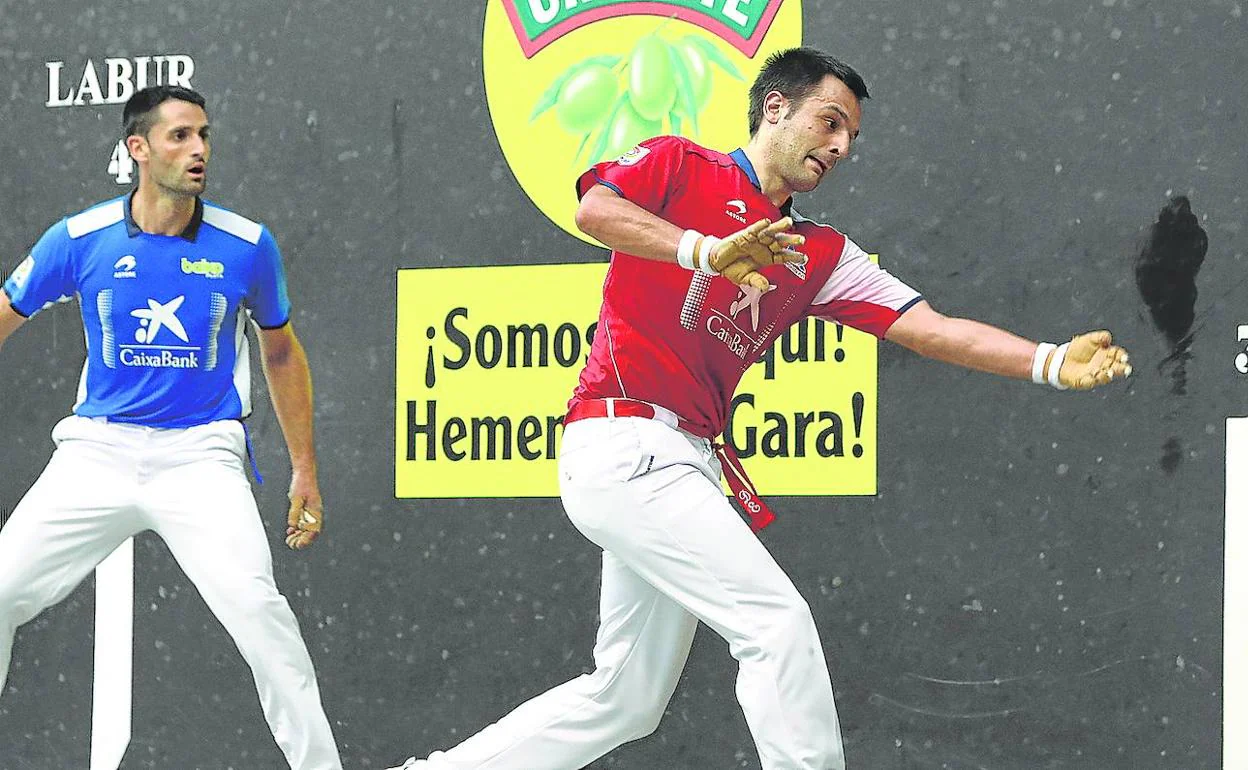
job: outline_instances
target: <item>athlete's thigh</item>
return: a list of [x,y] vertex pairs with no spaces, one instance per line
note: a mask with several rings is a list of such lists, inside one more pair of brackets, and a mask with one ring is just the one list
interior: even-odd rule
[[686,661],[698,621],[685,608],[657,589],[612,552],[603,551],[602,576],[599,614],[600,620],[594,651],[595,661],[599,667],[622,668],[626,666],[643,674],[657,687],[673,690]]
[[[801,609],[805,604],[786,574],[732,506],[720,488],[695,466],[673,464],[640,475],[606,489],[584,488],[565,483],[562,492],[571,517],[586,536],[614,554],[650,584],[730,640],[755,635],[768,616]],[[572,517],[571,510],[593,510],[590,516]]]
[[43,604],[61,599],[126,538],[142,530],[134,503],[134,484],[127,471],[127,463],[110,448],[79,441],[66,441],[55,451],[47,466],[0,530],[0,583],[8,590],[17,589],[26,594],[37,594]]
[[145,512],[152,529],[163,539],[188,577],[206,594],[205,580],[215,585],[235,584],[257,578],[272,582],[272,556],[253,493],[241,465],[217,456],[208,456],[203,459],[184,463],[162,472],[151,485],[144,501]]

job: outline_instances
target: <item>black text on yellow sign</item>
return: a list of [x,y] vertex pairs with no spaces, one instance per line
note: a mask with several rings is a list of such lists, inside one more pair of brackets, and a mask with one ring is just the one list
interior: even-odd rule
[[[395,492],[398,498],[557,497],[556,461],[564,411],[592,343],[606,268],[603,264],[417,269],[398,271],[396,347],[396,437]],[[737,449],[758,489],[765,495],[868,495],[876,492],[876,342],[869,335],[812,319],[792,327],[746,373],[732,402],[731,417],[723,439]]]

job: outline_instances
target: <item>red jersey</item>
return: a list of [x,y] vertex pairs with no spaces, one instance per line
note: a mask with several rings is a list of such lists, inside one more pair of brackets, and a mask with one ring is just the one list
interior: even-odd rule
[[[712,438],[724,430],[732,396],[744,372],[788,327],[812,314],[882,337],[896,319],[922,298],[917,292],[870,261],[865,252],[836,230],[775,206],[760,190],[756,175],[744,151],[722,154],[676,136],[652,138],[617,160],[597,164],[578,179],[578,197],[602,183],[627,200],[680,227],[723,238],[760,219],[794,216],[794,231],[807,239],[800,250],[809,257],[804,265],[774,265],[761,270],[772,286],[767,292],[736,285],[720,276],[696,279],[697,274],[678,266],[613,250],[603,289],[603,302],[589,358],[568,407],[587,399],[619,397],[641,400],[667,408],[698,428],[703,437]],[[686,302],[691,288],[705,299]]]

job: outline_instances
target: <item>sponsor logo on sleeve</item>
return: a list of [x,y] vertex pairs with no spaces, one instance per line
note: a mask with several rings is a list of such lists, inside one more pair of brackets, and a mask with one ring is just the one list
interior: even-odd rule
[[616,161],[619,165],[630,166],[636,165],[650,153],[649,148],[638,145],[619,157]]
[[16,288],[22,288],[27,281],[35,265],[35,261],[32,255],[28,255],[17,267],[10,276],[10,280]]

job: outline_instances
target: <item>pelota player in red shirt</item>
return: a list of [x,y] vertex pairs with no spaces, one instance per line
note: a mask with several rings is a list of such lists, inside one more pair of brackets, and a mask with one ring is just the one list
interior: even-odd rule
[[[791,194],[810,191],[846,156],[858,132],[866,86],[852,67],[812,49],[794,49],[771,57],[750,89],[750,142],[727,156],[676,137],[657,137],[612,162],[598,164],[579,179],[577,227],[612,248],[597,335],[567,413],[559,463],[562,502],[573,524],[604,551],[595,671],[539,695],[458,746],[402,766],[432,770],[573,770],[655,729],[675,688],[700,620],[725,639],[739,664],[736,692],[765,770],[838,770],[845,767],[840,730],[824,655],[808,605],[720,490],[721,459],[729,464],[729,480],[740,482],[740,465],[710,441],[724,429],[733,392],[743,373],[787,327],[811,315],[844,323],[938,360],[1061,388],[1087,389],[1130,374],[1127,354],[1102,331],[1081,335],[1064,345],[1038,344],[995,327],[937,313],[915,291],[871,262],[860,248],[834,228],[806,220],[791,209]],[[758,529],[770,516],[745,484],[742,495]]]

